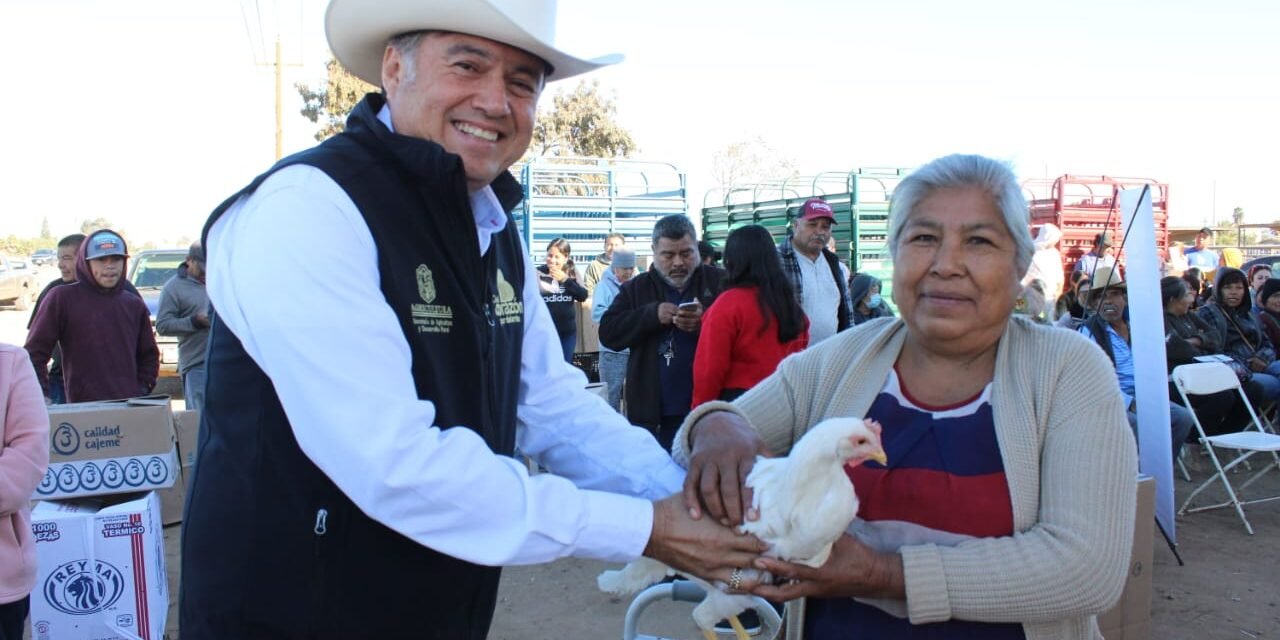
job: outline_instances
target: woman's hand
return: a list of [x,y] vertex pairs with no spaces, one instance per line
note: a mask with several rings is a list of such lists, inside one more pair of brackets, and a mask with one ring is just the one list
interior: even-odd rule
[[868,597],[905,600],[905,584],[901,557],[897,554],[880,554],[848,534],[844,534],[834,542],[831,555],[825,564],[817,568],[762,557],[756,561],[755,566],[772,574],[775,584],[763,584],[752,588],[751,593],[776,602],[783,602],[802,597]]
[[1202,348],[1203,343],[1200,337],[1196,336],[1193,336],[1187,339],[1188,343],[1197,348]]
[[565,270],[561,267],[552,265],[548,265],[548,272],[555,281],[562,283],[566,280],[568,276]]
[[743,484],[754,465],[757,455],[770,455],[757,433],[739,415],[720,411],[705,415],[692,427],[690,461],[683,492],[685,505],[694,519],[700,518],[704,509],[709,516],[726,526],[737,526],[747,519],[758,519],[758,513],[751,507],[753,495]]

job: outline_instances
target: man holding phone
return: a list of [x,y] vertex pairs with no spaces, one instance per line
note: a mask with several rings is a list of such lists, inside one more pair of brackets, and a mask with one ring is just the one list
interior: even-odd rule
[[675,432],[691,409],[693,383],[692,368],[703,313],[721,291],[721,270],[701,263],[694,226],[683,214],[673,214],[660,219],[653,229],[653,264],[651,269],[625,283],[600,321],[599,333],[601,344],[613,350],[631,349],[627,370],[626,403],[627,417],[631,423],[649,428],[664,448],[670,449]]

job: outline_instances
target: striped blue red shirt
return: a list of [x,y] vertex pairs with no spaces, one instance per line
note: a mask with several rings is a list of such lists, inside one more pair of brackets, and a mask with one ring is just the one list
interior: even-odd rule
[[[976,397],[952,407],[930,407],[912,399],[900,383],[896,373],[892,371],[866,415],[883,425],[882,441],[889,463],[887,467],[871,461],[849,471],[859,499],[858,518],[880,537],[875,546],[881,550],[895,550],[907,542],[932,539],[939,544],[954,544],[959,538],[1008,536],[1013,534],[1012,505],[996,434],[989,385]],[[1025,639],[1021,625],[986,623],[958,620],[919,625],[865,603],[849,598],[825,599],[811,598],[807,604],[805,638],[812,640],[831,640],[849,638],[921,638],[933,640],[984,640]]]

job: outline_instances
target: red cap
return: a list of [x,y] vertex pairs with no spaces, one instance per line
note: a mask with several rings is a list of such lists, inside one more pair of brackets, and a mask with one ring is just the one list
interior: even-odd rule
[[809,199],[802,205],[798,219],[805,220],[820,218],[826,218],[831,220],[832,224],[837,224],[832,207],[820,198],[815,197]]

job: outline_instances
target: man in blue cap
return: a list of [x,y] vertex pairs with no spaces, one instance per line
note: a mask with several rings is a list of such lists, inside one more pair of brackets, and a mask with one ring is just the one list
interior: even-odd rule
[[149,311],[140,297],[128,292],[124,285],[128,254],[125,242],[118,233],[104,228],[88,236],[80,248],[75,268],[77,282],[51,290],[39,307],[25,345],[47,399],[51,390],[46,366],[56,344],[61,346],[63,356],[62,367],[68,403],[128,398],[148,394],[155,385],[159,368],[159,354],[152,330]]

